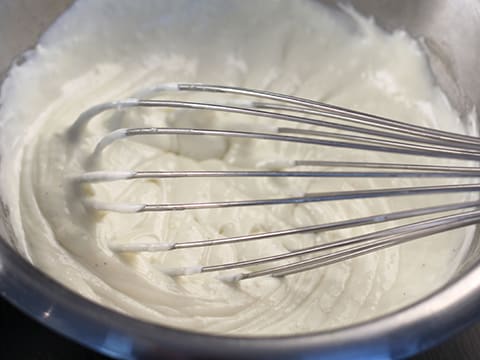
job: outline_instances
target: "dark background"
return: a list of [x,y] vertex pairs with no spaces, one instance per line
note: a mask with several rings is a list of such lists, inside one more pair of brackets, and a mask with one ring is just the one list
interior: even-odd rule
[[[63,359],[74,360],[78,359],[87,360],[108,360],[109,358],[97,354],[55,333],[30,319],[0,297],[0,359],[11,360],[52,360]],[[412,358],[409,360],[475,360],[480,359],[480,323],[466,330],[448,341],[433,349]]]

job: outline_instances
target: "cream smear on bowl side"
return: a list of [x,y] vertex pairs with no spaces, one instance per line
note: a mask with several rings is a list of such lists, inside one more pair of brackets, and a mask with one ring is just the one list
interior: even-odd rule
[[[402,197],[286,206],[136,214],[90,213],[70,191],[66,178],[84,171],[84,160],[101,136],[118,127],[164,126],[228,128],[247,127],[261,120],[233,115],[145,109],[132,109],[102,114],[88,125],[79,144],[72,147],[64,133],[82,111],[97,104],[131,96],[142,89],[164,82],[206,82],[271,90],[327,102],[430,127],[465,133],[464,125],[434,81],[418,44],[403,31],[386,33],[351,9],[333,10],[313,1],[262,1],[252,6],[250,1],[142,1],[142,6],[127,0],[85,1],[76,2],[47,32],[23,64],[12,68],[2,87],[0,112],[2,167],[0,187],[10,212],[18,250],[39,268],[74,291],[98,303],[142,319],[181,328],[213,333],[248,335],[296,334],[347,325],[386,313],[419,299],[447,282],[462,256],[462,249],[468,245],[468,232],[463,229],[430,237],[328,267],[282,278],[258,278],[231,285],[218,280],[215,273],[173,278],[164,274],[165,267],[223,263],[270,255],[382,228],[381,224],[366,228],[265,240],[259,242],[171,252],[115,254],[108,244],[121,243],[189,241],[297,227],[378,213],[459,201],[463,195]],[[270,159],[347,159],[351,161],[406,161],[432,163],[431,159],[320,147],[236,139],[167,137],[118,141],[103,153],[98,167],[107,170],[215,170],[253,169],[258,162]],[[160,181],[144,180],[95,184],[86,189],[97,199],[110,202],[154,203],[275,197],[303,192],[440,184],[453,180],[392,179],[224,179],[207,180],[180,179]],[[436,164],[452,164],[450,160],[438,160]]]

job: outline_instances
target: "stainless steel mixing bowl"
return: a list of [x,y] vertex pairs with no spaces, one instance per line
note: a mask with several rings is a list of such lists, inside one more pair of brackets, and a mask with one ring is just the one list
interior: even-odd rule
[[[79,296],[43,274],[18,255],[9,242],[8,208],[4,204],[0,209],[2,237],[0,241],[0,294],[10,302],[47,326],[83,344],[106,354],[124,358],[150,357],[185,358],[257,357],[268,358],[310,358],[320,354],[321,358],[348,359],[377,359],[402,358],[434,345],[480,317],[480,241],[475,241],[457,275],[444,287],[412,305],[376,319],[352,326],[307,335],[265,338],[257,338],[213,336],[178,330],[133,319],[95,304]],[[403,28],[416,37],[421,37],[437,80],[456,108],[464,115],[480,105],[480,0],[434,0],[430,1],[404,0],[354,0],[354,6],[364,14],[373,15],[379,24],[389,30]],[[0,0],[0,74],[4,73],[13,58],[34,44],[39,35],[71,1],[65,0]]]

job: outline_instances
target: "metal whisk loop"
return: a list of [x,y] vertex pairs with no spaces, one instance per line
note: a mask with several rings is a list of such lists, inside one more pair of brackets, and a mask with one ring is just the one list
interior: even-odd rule
[[[67,132],[67,140],[77,142],[90,121],[103,112],[142,107],[164,109],[186,109],[253,116],[266,122],[268,130],[250,131],[189,128],[165,128],[153,127],[118,129],[106,135],[97,144],[89,160],[98,159],[106,148],[117,141],[136,136],[205,136],[252,139],[263,141],[276,141],[359,150],[376,151],[437,158],[446,158],[468,161],[480,161],[480,138],[433,129],[339,107],[312,100],[271,92],[224,86],[200,84],[174,84],[160,85],[144,91],[129,99],[97,105],[81,114]],[[299,234],[324,232],[446,212],[455,213],[377,231],[337,241],[270,256],[224,264],[194,266],[164,270],[174,276],[240,268],[294,258],[298,261],[255,271],[220,276],[223,280],[236,281],[263,276],[284,276],[346,260],[426,236],[467,226],[480,222],[480,201],[469,201],[424,208],[406,210],[296,228],[207,240],[197,240],[180,243],[143,243],[127,244],[112,242],[109,247],[116,252],[153,252],[247,242]],[[267,160],[254,170],[208,171],[163,171],[159,170],[139,171],[124,169],[113,171],[91,171],[72,176],[70,180],[77,184],[144,179],[274,177],[333,178],[480,178],[480,169],[476,166],[448,166],[419,164],[310,160],[301,159],[285,160]],[[480,183],[441,185],[309,193],[289,197],[166,204],[107,203],[96,199],[85,199],[84,203],[95,210],[129,213],[198,210],[204,209],[291,204],[427,194],[480,192]],[[149,99],[165,92],[203,92],[235,95],[245,99],[216,103]],[[286,126],[272,127],[267,119],[275,119],[289,123],[310,125],[310,130]],[[296,170],[295,167],[309,167],[311,170]],[[332,167],[341,168],[341,171],[328,169]],[[310,257],[321,252],[327,252],[322,255]]]

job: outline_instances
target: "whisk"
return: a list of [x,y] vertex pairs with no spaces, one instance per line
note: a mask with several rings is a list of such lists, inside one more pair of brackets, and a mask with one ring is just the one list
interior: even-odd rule
[[[97,105],[83,112],[69,129],[67,135],[70,142],[77,142],[90,120],[106,111],[140,107],[174,109],[187,109],[234,113],[315,126],[315,130],[268,126],[259,131],[224,130],[192,128],[162,128],[154,127],[117,129],[106,135],[97,143],[91,158],[98,158],[104,149],[115,142],[128,137],[153,135],[214,136],[280,141],[352,149],[356,151],[367,150],[435,158],[449,158],[474,162],[480,160],[480,138],[419,126],[298,97],[238,87],[185,83],[168,83],[143,91],[133,98]],[[176,276],[240,268],[295,258],[292,262],[255,271],[224,275],[222,280],[237,281],[268,275],[280,277],[336,263],[416,239],[480,222],[480,201],[464,201],[448,204],[373,215],[329,223],[230,237],[175,243],[166,243],[110,244],[113,252],[153,252],[247,242],[290,235],[324,232],[441,213],[448,214],[343,239],[271,256],[229,263],[171,269],[168,273]],[[75,184],[155,178],[254,177],[331,177],[388,178],[409,177],[440,178],[479,178],[480,170],[475,166],[446,166],[400,163],[298,160],[267,161],[266,169],[223,171],[91,171],[71,177]],[[439,185],[342,191],[304,194],[300,196],[264,199],[166,204],[130,204],[108,203],[87,199],[84,204],[95,210],[128,213],[157,212],[303,203],[427,194],[474,192],[480,191],[480,183]],[[219,103],[166,100],[150,100],[151,95],[160,92],[204,92],[236,95],[236,99]],[[290,170],[299,166],[315,169],[310,171]],[[331,167],[344,169],[341,171],[330,171]]]

